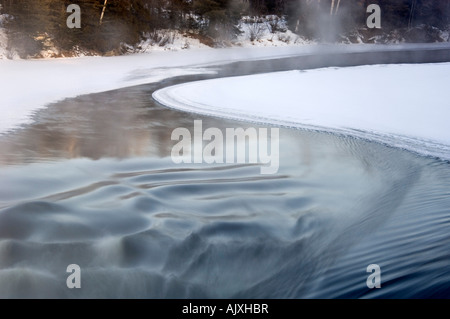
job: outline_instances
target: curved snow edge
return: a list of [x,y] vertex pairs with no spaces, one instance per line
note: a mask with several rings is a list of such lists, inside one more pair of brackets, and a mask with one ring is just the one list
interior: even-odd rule
[[196,81],[176,85],[157,90],[152,94],[152,98],[165,107],[176,110],[190,113],[258,124],[263,125],[278,126],[288,128],[302,129],[329,133],[337,135],[351,136],[357,138],[384,144],[384,145],[407,150],[423,156],[438,158],[443,160],[450,161],[450,145],[429,139],[419,138],[411,136],[381,132],[370,130],[363,130],[356,128],[325,126],[304,123],[297,121],[291,121],[284,118],[271,117],[259,115],[249,112],[239,112],[235,109],[221,108],[177,96],[176,92],[178,88],[187,88],[192,85],[195,85],[201,82],[213,81],[217,79]]

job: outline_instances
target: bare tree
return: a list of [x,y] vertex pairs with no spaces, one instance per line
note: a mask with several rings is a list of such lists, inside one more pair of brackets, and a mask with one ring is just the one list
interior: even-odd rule
[[[330,10],[330,15],[336,15],[338,11],[340,4],[340,0],[337,1],[337,5],[335,0],[332,0]],[[336,3],[336,7],[335,5]]]
[[109,0],[105,0],[102,11],[100,18],[99,24],[100,24],[101,26],[102,22],[106,8],[107,2]]
[[415,11],[416,10],[417,0],[413,0],[410,10],[410,14],[408,24],[408,29],[411,29],[412,28],[412,24]]
[[264,31],[264,26],[263,24],[258,22],[259,21],[254,21],[254,22],[248,25],[249,35],[250,42],[251,41],[260,40],[261,37]]
[[338,0],[336,7],[335,14],[335,16],[338,12],[341,0]]

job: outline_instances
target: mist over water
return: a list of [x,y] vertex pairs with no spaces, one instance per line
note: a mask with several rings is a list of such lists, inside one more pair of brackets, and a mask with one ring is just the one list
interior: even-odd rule
[[[256,127],[249,123],[210,118],[165,109],[151,100],[151,93],[162,86],[182,81],[213,77],[206,75],[169,80],[159,83],[65,100],[37,113],[34,123],[0,139],[0,297],[87,298],[367,298],[449,297],[450,293],[449,249],[450,245],[450,167],[448,162],[361,139],[311,131],[280,128],[280,169],[276,175],[261,175],[259,165],[238,164],[218,165],[194,164],[174,164],[170,158],[172,130],[178,127],[192,128],[195,119],[202,119],[204,128]],[[382,289],[370,289],[366,286],[367,266],[374,263],[380,265]],[[81,289],[68,289],[66,267],[77,263],[81,268]],[[251,72],[265,63],[249,62],[240,72]],[[234,73],[235,64],[219,70],[219,76]],[[299,62],[288,60],[289,66]]]
[[[425,288],[434,287],[433,294],[445,293],[436,289],[446,281],[436,280],[434,285],[428,279],[435,276],[448,277],[448,220],[450,169],[446,163],[371,143],[324,134],[282,130],[281,169],[277,175],[261,175],[256,165],[174,165],[168,157],[157,158],[147,157],[121,159],[105,158],[97,160],[78,158],[46,163],[2,167],[2,184],[9,186],[1,190],[0,233],[0,296],[5,297],[160,298],[225,298],[229,297],[256,298],[349,297],[381,296],[406,297],[405,291],[413,296],[430,296]],[[383,270],[383,289],[373,292],[365,286],[365,268],[372,263],[379,263]],[[81,266],[83,288],[70,290],[65,287],[66,267],[73,262]],[[416,272],[424,267],[430,271]]]

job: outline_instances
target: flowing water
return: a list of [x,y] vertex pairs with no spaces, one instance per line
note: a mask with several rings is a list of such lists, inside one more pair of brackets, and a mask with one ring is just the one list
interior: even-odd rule
[[[423,157],[404,150],[357,138],[312,131],[280,128],[280,167],[277,174],[261,175],[259,164],[174,164],[170,156],[172,147],[171,132],[178,127],[193,128],[194,120],[202,119],[204,128],[213,127],[221,129],[256,126],[251,124],[182,113],[164,108],[150,98],[154,90],[169,84],[210,77],[192,76],[136,87],[67,99],[35,114],[34,123],[0,138],[0,297],[5,298],[321,298],[449,298],[450,291],[450,163],[438,158]],[[66,283],[70,263],[81,267],[81,289],[68,289]],[[381,288],[370,289],[366,284],[369,264],[378,264],[381,269]]]

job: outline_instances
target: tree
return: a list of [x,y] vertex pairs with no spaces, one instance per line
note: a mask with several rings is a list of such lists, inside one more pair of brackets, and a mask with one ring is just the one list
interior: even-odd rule
[[241,1],[233,0],[229,1],[225,0],[203,0],[194,2],[194,12],[199,15],[204,22],[202,28],[203,33],[219,41],[228,40],[232,39],[235,36],[241,32],[238,30],[237,25],[244,7]]
[[120,53],[123,43],[134,45],[147,35],[159,29],[189,30],[207,37],[213,42],[220,43],[231,39],[240,33],[236,25],[243,15],[261,15],[272,14],[286,17],[289,29],[306,37],[328,41],[335,41],[341,35],[356,29],[365,27],[366,9],[369,4],[378,4],[382,9],[383,32],[388,33],[393,30],[412,33],[420,25],[442,29],[450,25],[450,0],[431,1],[427,0],[231,0],[76,0],[81,9],[82,28],[69,29],[66,25],[67,14],[66,9],[74,0],[0,0],[4,12],[13,17],[6,25],[10,47],[14,47],[21,57],[38,56],[42,50],[52,44],[62,51],[73,51],[74,47],[101,54],[109,52]]
[[104,15],[106,9],[107,3],[108,0],[105,0],[102,11],[100,18],[100,21],[99,22],[101,26],[102,22]]

